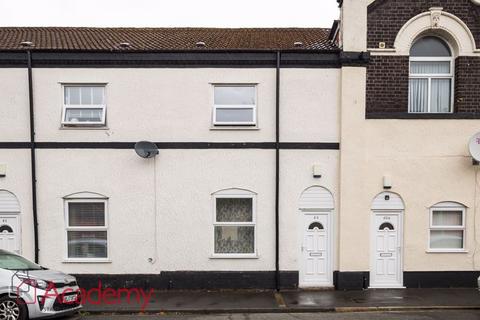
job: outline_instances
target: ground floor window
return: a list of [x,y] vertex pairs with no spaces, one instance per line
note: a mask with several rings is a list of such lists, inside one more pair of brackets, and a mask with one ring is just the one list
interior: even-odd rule
[[457,251],[465,249],[465,207],[461,204],[449,202],[443,202],[432,207],[430,211],[430,232],[429,249],[433,251]]
[[67,253],[67,259],[104,259],[108,258],[107,227],[107,204],[106,200],[90,200],[77,199],[66,201],[66,213]]
[[255,245],[255,195],[250,192],[242,190],[225,190],[214,194],[214,255],[227,256],[248,256],[255,255],[256,250]]

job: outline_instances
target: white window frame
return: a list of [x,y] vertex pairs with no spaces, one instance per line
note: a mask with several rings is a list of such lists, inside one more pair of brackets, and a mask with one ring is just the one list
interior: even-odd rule
[[[241,84],[212,84],[213,90],[213,103],[212,122],[213,126],[221,127],[230,126],[241,126],[250,127],[257,126],[257,113],[258,97],[257,93],[258,87],[257,89],[258,84],[254,83],[249,84],[243,83]],[[215,104],[215,87],[254,87],[255,91],[255,105],[219,105]],[[253,111],[253,121],[249,122],[239,122],[241,121],[233,122],[225,122],[216,120],[217,109],[248,109]]]
[[[217,192],[218,193],[213,194],[213,232],[212,253],[211,258],[217,258],[246,259],[257,258],[257,237],[256,214],[256,194],[252,192],[246,190],[240,189],[230,189]],[[254,226],[254,248],[253,253],[215,253],[215,226],[234,226],[238,227],[247,226]],[[216,213],[216,203],[218,198],[231,198],[252,199],[252,222],[218,222]]]
[[[455,65],[455,58],[453,54],[453,49],[450,45],[445,39],[435,36],[444,42],[449,48],[452,55],[449,57],[409,57],[409,95],[410,93],[410,79],[428,79],[428,95],[427,112],[417,112],[411,111],[410,100],[409,98],[408,113],[415,114],[446,114],[443,112],[431,112],[431,85],[432,79],[450,79],[451,85],[450,103],[449,110],[447,114],[454,112],[454,99]],[[443,74],[413,74],[411,69],[412,62],[450,62],[450,72]],[[420,41],[421,39],[416,40]]]
[[[65,262],[109,262],[110,252],[108,224],[108,201],[105,199],[88,198],[86,199],[77,198],[75,199],[66,199],[64,204],[65,226]],[[73,258],[69,257],[68,252],[68,231],[105,231],[107,235],[107,257],[103,258],[98,257],[90,258]],[[77,226],[71,227],[69,223],[69,203],[104,203],[104,214],[105,226]]]
[[[64,126],[79,126],[77,127],[86,126],[106,126],[106,84],[92,84],[88,83],[76,84],[62,83],[62,104],[63,106],[62,111],[62,115],[61,124]],[[99,105],[74,105],[66,104],[65,97],[65,92],[67,87],[99,87],[103,88],[103,104]],[[66,113],[68,109],[102,109],[102,120],[98,122],[96,121],[84,121],[80,122],[66,121]]]
[[[460,204],[446,202],[442,202],[430,208],[429,213],[429,221],[428,244],[428,252],[449,253],[462,252],[466,252],[466,207]],[[463,235],[462,248],[431,248],[431,231],[462,231]],[[435,211],[462,211],[462,226],[443,226],[433,225],[433,215]]]

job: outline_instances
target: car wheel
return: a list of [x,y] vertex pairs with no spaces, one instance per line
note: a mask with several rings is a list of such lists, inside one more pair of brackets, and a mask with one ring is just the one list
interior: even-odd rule
[[6,296],[1,298],[0,299],[0,320],[23,320],[27,319],[27,309],[25,303],[18,299],[12,298]]

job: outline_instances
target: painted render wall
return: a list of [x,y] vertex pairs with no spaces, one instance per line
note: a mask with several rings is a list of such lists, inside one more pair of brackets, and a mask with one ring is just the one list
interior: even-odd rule
[[[153,257],[154,241],[154,161],[139,158],[132,150],[71,150],[38,150],[38,198],[40,233],[41,262],[49,267],[75,273],[157,273],[161,271],[187,270],[218,271],[267,271],[275,269],[274,223],[275,150],[161,150],[156,160],[158,247],[158,261],[152,266],[146,259]],[[338,161],[338,151],[282,151],[281,162],[282,177],[281,194],[281,270],[298,270],[298,256],[300,252],[300,236],[296,231],[301,217],[298,211],[298,200],[302,191],[312,185],[321,184],[336,193]],[[109,197],[108,236],[111,263],[64,263],[66,252],[66,241],[63,196],[80,191],[98,192]],[[213,247],[213,202],[211,194],[224,188],[244,188],[257,193],[257,259],[212,259]],[[325,179],[312,179],[311,167],[313,163],[321,163],[325,169]]]
[[[370,120],[365,122],[366,138],[366,169],[364,173],[365,191],[363,203],[368,205],[377,192],[381,191],[383,174],[391,175],[393,183],[393,191],[401,195],[406,205],[404,233],[405,237],[404,250],[404,271],[451,271],[478,270],[480,259],[475,253],[480,248],[476,247],[474,236],[478,227],[474,217],[479,199],[475,200],[475,189],[479,190],[480,186],[475,183],[475,171],[480,169],[472,165],[472,160],[467,147],[468,139],[480,129],[478,121],[432,120],[409,121],[389,120],[378,121]],[[441,201],[457,201],[467,206],[466,217],[466,253],[428,253],[429,213],[428,208]],[[369,212],[364,208],[363,212]]]
[[[153,228],[154,188],[153,161],[141,159],[131,150],[75,149],[37,149],[37,163],[40,264],[72,273],[157,273],[161,271],[187,270],[270,271],[275,269],[274,229],[275,151],[250,149],[226,150],[161,150],[157,158],[158,258],[154,265],[146,260],[153,256]],[[36,140],[42,142],[98,142],[151,140],[165,142],[225,141],[230,142],[275,142],[275,69],[73,69],[35,68],[33,72],[36,119]],[[339,142],[340,69],[281,69],[281,142]],[[339,150],[281,150],[280,219],[281,241],[280,270],[298,271],[300,247],[298,200],[303,190],[314,185],[326,186],[337,199]],[[245,188],[257,193],[257,233],[258,259],[210,259],[213,249],[213,228],[212,193],[225,188]],[[66,240],[63,196],[82,191],[96,192],[108,196],[110,263],[65,263]],[[258,83],[258,108],[259,130],[211,130],[211,113],[213,102],[213,90],[210,83]],[[60,129],[62,105],[62,83],[107,83],[107,130]],[[28,149],[9,150],[4,148],[0,152],[0,163],[7,163],[7,178],[0,178],[0,187],[13,192],[19,197],[23,216],[23,253],[33,259],[33,240],[31,204],[30,156]],[[1,109],[11,120],[0,128],[0,141],[29,142],[26,68],[18,69],[0,69],[0,76],[17,83],[11,89],[15,94],[15,108]],[[312,164],[320,164],[325,172],[320,180],[312,178]],[[8,95],[0,95],[0,106],[13,99]]]
[[365,146],[366,140],[364,127],[365,115],[365,97],[366,67],[343,67],[342,72],[341,125],[341,138],[340,142],[342,151],[340,161],[340,209],[339,224],[341,228],[339,234],[339,271],[364,271],[369,270],[369,220],[365,220],[364,208],[369,206],[370,201],[365,202],[364,173],[367,167]]
[[[392,192],[398,193],[403,199],[405,203],[403,262],[404,271],[470,271],[479,269],[479,259],[474,237],[478,231],[478,220],[474,218],[479,200],[475,198],[476,189],[475,172],[478,168],[473,167],[467,148],[468,141],[472,135],[480,130],[479,120],[422,120],[418,119],[402,120],[385,119],[371,120],[365,118],[366,105],[365,100],[366,71],[364,67],[350,68],[343,67],[342,72],[341,123],[340,204],[340,271],[370,271],[370,222],[372,217],[371,204],[376,195],[383,191],[382,179],[385,174],[391,176],[393,184]],[[428,253],[429,215],[429,207],[441,201],[457,201],[467,206],[466,217],[466,253]],[[362,22],[362,28],[366,30],[363,14],[356,19]],[[346,7],[344,2],[344,11],[350,14],[354,6]]]
[[[200,68],[186,69],[60,69],[48,68],[46,69],[34,69],[34,86],[37,134],[37,141],[128,141],[149,140],[165,142],[214,142],[270,142],[275,140],[275,69],[204,69]],[[338,142],[339,69],[281,69],[281,126],[281,140],[287,142]],[[213,102],[213,83],[257,83],[258,130],[219,130],[211,126]],[[107,123],[108,129],[90,130],[60,129],[63,96],[61,83],[106,83]]]
[[[401,195],[406,205],[404,224],[404,271],[460,271],[477,270],[480,263],[474,238],[478,224],[474,217],[479,196],[475,202],[475,188],[479,189],[480,185],[475,186],[475,171],[480,168],[472,166],[472,160],[468,153],[467,144],[470,137],[480,129],[477,120],[364,120],[363,122],[352,120],[344,123],[351,129],[344,129],[344,136],[358,141],[353,145],[343,145],[341,190],[342,204],[341,210],[340,271],[364,271],[369,270],[370,245],[369,241],[371,212],[371,204],[375,196],[383,190],[382,179],[384,175],[390,175],[393,183],[392,191]],[[441,201],[457,201],[467,206],[466,217],[466,253],[428,253],[429,207]]]
[[[301,253],[300,249],[303,241],[303,213],[299,211],[299,202],[302,192],[310,186],[321,186],[326,188],[333,193],[335,204],[335,209],[332,216],[334,228],[331,232],[334,250],[332,254],[333,270],[338,270],[338,258],[339,213],[339,194],[338,179],[340,151],[310,151],[290,150],[288,151],[281,151],[280,180],[281,185],[280,192],[280,270],[290,271],[291,270],[299,270],[300,264]],[[321,165],[322,171],[322,176],[320,179],[312,177],[312,168],[313,164]]]
[[1,90],[0,101],[0,141],[4,142],[11,141],[20,141],[24,142],[30,140],[29,121],[28,79],[27,68],[0,68],[0,75]]
[[0,178],[0,190],[8,190],[16,196],[20,204],[21,211],[20,216],[21,236],[21,242],[22,254],[31,259],[34,258],[33,224],[32,209],[31,186],[30,149],[16,149],[14,150],[0,149],[0,163],[7,165],[6,177]]

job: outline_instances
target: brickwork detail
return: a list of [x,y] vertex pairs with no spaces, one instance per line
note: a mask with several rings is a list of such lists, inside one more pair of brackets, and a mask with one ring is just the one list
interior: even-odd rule
[[428,11],[432,7],[443,7],[443,10],[459,17],[469,28],[473,34],[477,45],[480,49],[480,5],[476,5],[470,0],[377,0],[368,7],[368,48],[378,48],[380,42],[386,42],[386,48],[392,48],[396,37],[403,25],[416,15]]
[[[368,7],[368,48],[377,48],[379,42],[385,42],[387,48],[392,48],[397,34],[403,25],[413,17],[434,7],[443,7],[444,10],[457,16],[465,22],[472,32],[477,43],[477,47],[480,47],[480,5],[473,4],[471,0],[377,0]],[[373,55],[367,69],[366,112],[367,116],[376,115],[383,117],[401,117],[408,113],[409,56],[377,56]],[[461,56],[456,59],[455,64],[454,113],[451,117],[466,118],[480,118],[480,56]]]
[[473,113],[480,114],[480,57],[460,57],[456,59],[455,68],[455,113]]
[[367,94],[366,98],[367,108],[367,113],[386,112],[408,112],[408,89],[409,67],[409,56],[372,56],[369,64],[367,68]]

